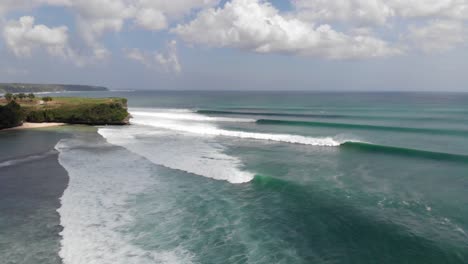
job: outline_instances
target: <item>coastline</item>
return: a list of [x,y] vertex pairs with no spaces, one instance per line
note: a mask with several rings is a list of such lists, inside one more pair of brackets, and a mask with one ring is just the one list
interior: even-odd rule
[[25,122],[20,126],[4,129],[4,131],[11,130],[17,130],[30,129],[41,128],[54,127],[66,125],[66,123],[46,123],[48,122],[42,123],[35,123]]

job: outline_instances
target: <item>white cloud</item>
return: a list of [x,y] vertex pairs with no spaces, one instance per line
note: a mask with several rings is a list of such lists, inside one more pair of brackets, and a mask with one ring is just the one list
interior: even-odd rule
[[380,0],[350,0],[346,1],[340,0],[293,0],[292,2],[297,11],[300,18],[313,21],[324,21],[328,22],[337,21],[343,21],[361,24],[384,24],[387,18],[393,15],[394,11],[391,7],[387,5],[388,1]]
[[92,48],[94,56],[98,59],[106,59],[111,53],[100,43],[99,38],[106,32],[120,32],[124,24],[124,21],[132,16],[134,12],[134,8],[126,2],[121,0],[74,0],[71,5],[71,7],[76,14],[77,27],[82,37],[88,46]]
[[[72,0],[68,6],[75,12],[78,30],[88,46],[92,48],[94,56],[98,59],[105,59],[111,54],[100,41],[101,36],[108,32],[120,32],[126,21],[132,20],[137,25],[145,29],[152,30],[159,30],[166,29],[171,21],[181,17],[194,9],[210,6],[217,3],[220,0],[173,0],[169,1],[165,0]],[[41,0],[44,1],[66,1],[64,0]]]
[[181,71],[181,66],[179,62],[177,51],[177,42],[174,40],[167,44],[168,51],[165,54],[161,53],[157,53],[156,55],[156,59],[161,66],[168,71],[172,71],[178,73],[182,72]]
[[159,30],[167,28],[171,20],[179,19],[185,15],[189,14],[193,10],[213,6],[218,4],[219,0],[173,0],[169,1],[165,0],[138,0],[136,6],[137,11],[135,14],[135,23],[142,27],[149,30]]
[[405,17],[421,17],[436,18],[459,19],[465,20],[468,19],[468,0],[390,0],[388,4],[393,9],[398,16]]
[[8,12],[9,11],[17,9],[28,9],[36,7],[40,5],[69,5],[71,1],[72,0],[1,0],[0,3],[0,14],[3,14]]
[[[58,44],[47,44],[47,40],[38,38],[33,41],[16,41],[13,33],[6,34],[7,26],[13,27],[0,17],[0,27],[4,27],[3,32],[7,46],[17,55],[26,56],[37,48],[42,47],[52,54],[68,53],[69,57],[75,56],[79,64],[100,60],[110,57],[110,52],[102,41],[104,35],[111,32],[120,33],[127,23],[146,30],[157,31],[166,30],[179,21],[181,24],[170,30],[187,42],[214,47],[232,47],[264,53],[284,53],[340,59],[353,58],[384,57],[402,53],[400,47],[409,46],[429,52],[436,50],[445,50],[459,46],[467,41],[465,28],[468,21],[468,0],[290,0],[295,9],[288,12],[281,12],[264,0],[228,0],[224,7],[219,6],[221,0],[0,0],[0,14],[3,18],[8,12],[19,9],[28,10],[44,5],[62,6],[67,8],[75,15],[77,32],[86,46],[74,50],[79,52],[80,58],[68,48],[63,48]],[[32,31],[44,31],[59,32],[64,27],[52,28],[42,25],[32,26]],[[161,63],[168,59],[167,54],[161,57]],[[10,43],[15,42],[22,42],[14,48]],[[18,39],[32,38],[26,34]],[[193,14],[195,19],[187,21]],[[403,32],[409,33],[401,38]],[[73,47],[80,46],[73,42]],[[66,30],[61,34],[67,36]]]
[[66,57],[69,51],[68,42],[67,27],[63,26],[50,28],[44,25],[34,25],[35,20],[34,17],[29,16],[25,16],[16,21],[10,21],[4,26],[3,35],[8,48],[18,57],[26,57],[31,55],[34,49],[39,48],[45,48],[49,54],[56,56],[61,56]]
[[149,8],[151,9],[140,9],[137,14],[135,20],[138,25],[149,30],[160,30],[164,29],[168,27],[168,22],[166,17],[163,12],[153,9]]
[[127,58],[141,63],[148,67],[151,67],[152,63],[151,55],[145,54],[141,51],[138,49],[135,48],[130,50],[125,51],[126,55]]
[[349,0],[345,1],[341,0],[291,0],[299,16],[304,19],[308,19],[314,21],[341,21],[362,24],[373,24],[382,25],[386,23],[388,19],[393,17],[400,18],[432,18],[460,19],[464,20],[468,19],[468,0]]
[[126,51],[126,56],[127,58],[141,63],[149,68],[161,68],[168,72],[180,73],[182,69],[181,64],[180,66],[177,50],[177,42],[174,40],[167,44],[167,50],[165,53],[155,52],[144,52],[138,49],[132,49]]
[[178,26],[173,31],[186,41],[190,43],[194,43],[216,47],[234,47],[262,53],[276,52],[325,57],[334,59],[379,57],[399,54],[399,50],[391,47],[384,41],[368,35],[359,35],[351,36],[335,31],[328,25],[315,26],[295,18],[288,18],[280,14],[278,10],[265,1],[259,0],[234,0],[229,2],[222,8],[215,9],[211,8],[200,12],[194,20],[187,24]]
[[410,26],[408,37],[414,44],[426,52],[439,51],[445,51],[453,48],[467,41],[467,31],[465,28],[463,23],[459,21],[447,20],[435,20],[429,22],[427,25],[419,27],[414,26]]

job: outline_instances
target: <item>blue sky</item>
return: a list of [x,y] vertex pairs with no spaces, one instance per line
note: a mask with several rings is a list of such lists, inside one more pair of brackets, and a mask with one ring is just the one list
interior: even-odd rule
[[468,1],[409,0],[404,2],[395,0],[351,0],[347,2],[336,0],[273,0],[269,2],[260,0],[175,0],[5,0],[0,6],[1,21],[0,56],[0,82],[74,83],[103,85],[114,89],[217,90],[352,90],[387,91],[391,90],[468,91],[468,57],[466,23],[468,19]]

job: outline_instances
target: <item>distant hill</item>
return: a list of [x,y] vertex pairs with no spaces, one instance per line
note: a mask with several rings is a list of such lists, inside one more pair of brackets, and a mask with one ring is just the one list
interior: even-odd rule
[[56,92],[79,91],[108,91],[108,88],[104,87],[97,86],[79,85],[74,85],[52,84],[37,84],[15,83],[0,83],[0,94],[5,93],[26,93],[49,92]]

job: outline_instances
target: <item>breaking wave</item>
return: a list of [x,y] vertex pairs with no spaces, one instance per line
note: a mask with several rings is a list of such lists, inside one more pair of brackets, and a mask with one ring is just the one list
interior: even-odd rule
[[197,114],[189,110],[183,109],[153,109],[157,111],[149,111],[146,109],[142,111],[141,109],[136,109],[131,112],[134,116],[154,117],[155,118],[170,120],[182,120],[191,121],[214,122],[256,122],[256,119],[237,118],[215,117],[210,117]]
[[[193,119],[198,119],[198,121],[204,121],[203,119],[208,117],[194,113],[181,112],[183,113],[172,112],[169,116],[165,111],[163,114],[158,113],[149,115],[148,113],[135,112],[131,112],[133,118],[130,123],[135,124],[176,131],[207,136],[221,136],[239,138],[248,139],[263,140],[306,145],[321,146],[338,146],[342,143],[330,137],[320,138],[308,137],[299,135],[259,133],[242,131],[238,131],[221,129],[212,124],[204,123],[197,123],[177,122],[184,119],[189,114]],[[167,117],[171,116],[171,119],[167,118],[165,119],[157,118],[157,115],[163,115]]]

